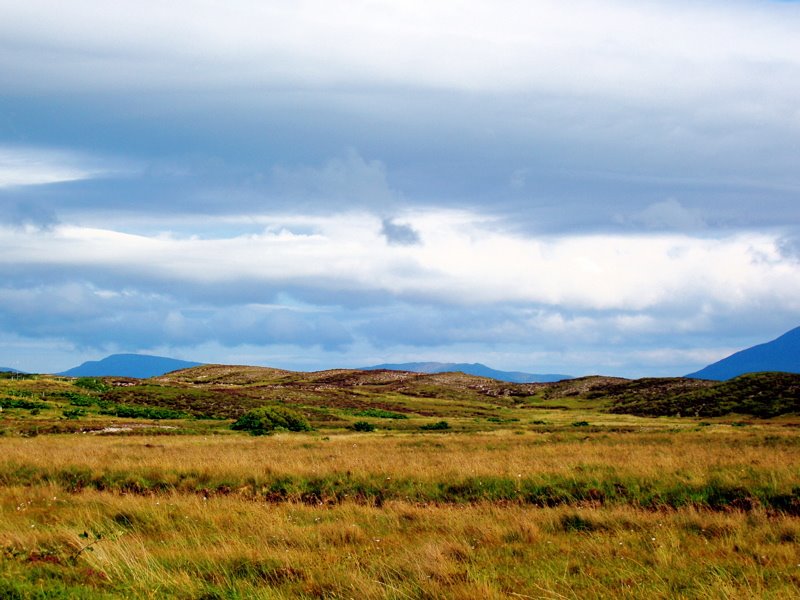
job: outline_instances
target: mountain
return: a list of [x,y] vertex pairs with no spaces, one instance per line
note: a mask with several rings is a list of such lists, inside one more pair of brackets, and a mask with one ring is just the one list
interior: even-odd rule
[[146,378],[159,376],[172,371],[199,366],[203,363],[192,362],[157,356],[133,354],[115,354],[98,361],[88,361],[78,366],[58,374],[63,376],[78,377],[117,376],[139,378]]
[[800,326],[784,334],[775,340],[743,350],[710,365],[696,372],[687,375],[685,377],[723,381],[743,374],[757,372],[777,372],[800,373]]
[[424,373],[462,372],[466,374],[490,378],[501,381],[519,383],[553,382],[573,378],[569,375],[557,374],[534,374],[522,372],[511,372],[496,370],[480,363],[450,363],[428,362],[411,362],[413,363],[389,364],[384,364],[361,368],[360,370],[391,370]]
[[4,367],[0,367],[0,372],[15,373],[23,373],[23,372],[12,368]]

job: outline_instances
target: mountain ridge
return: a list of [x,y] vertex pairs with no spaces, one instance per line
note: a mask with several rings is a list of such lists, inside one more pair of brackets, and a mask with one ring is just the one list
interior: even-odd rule
[[200,366],[204,363],[181,360],[167,357],[139,354],[114,354],[97,361],[86,361],[80,365],[59,373],[57,375],[73,377],[88,377],[115,376],[139,378],[148,378],[163,375],[172,371]]
[[449,372],[460,372],[470,375],[485,377],[512,383],[539,383],[554,382],[574,378],[570,375],[556,374],[537,374],[515,371],[505,371],[497,370],[480,363],[452,363],[430,362],[410,362],[408,363],[387,363],[365,367],[360,367],[359,370],[383,370],[404,371],[429,374]]
[[744,349],[692,373],[685,375],[685,377],[721,381],[727,380],[747,373],[770,372],[800,373],[800,327],[796,327],[773,340]]

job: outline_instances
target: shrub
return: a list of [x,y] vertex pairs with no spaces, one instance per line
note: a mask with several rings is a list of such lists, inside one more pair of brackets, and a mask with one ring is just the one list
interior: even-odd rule
[[85,389],[98,392],[102,392],[106,391],[110,388],[106,383],[101,380],[96,378],[86,377],[82,377],[77,379],[74,383],[75,386]]
[[277,430],[302,431],[309,431],[313,428],[303,416],[292,410],[284,407],[260,407],[247,412],[231,425],[231,429],[243,431],[247,431],[252,435],[268,435]]
[[68,419],[76,419],[86,415],[86,411],[81,408],[74,408],[72,409],[65,409],[61,412],[63,416]]
[[0,408],[5,409],[17,408],[30,410],[35,409],[41,409],[48,408],[47,404],[43,402],[23,400],[13,399],[0,399]]
[[388,419],[406,419],[409,417],[404,414],[377,408],[368,408],[352,413],[357,416],[372,417]]
[[119,404],[105,404],[99,412],[103,415],[111,415],[124,418],[138,418],[158,420],[163,419],[179,419],[189,417],[186,413],[167,408],[150,406],[143,406]]
[[590,425],[589,422],[585,421],[577,421],[570,424],[574,427],[586,427]]
[[443,420],[435,423],[423,425],[419,429],[426,430],[446,430],[450,428],[449,423]]
[[358,421],[353,424],[353,430],[360,432],[371,432],[375,430],[375,426],[369,422],[363,421]]

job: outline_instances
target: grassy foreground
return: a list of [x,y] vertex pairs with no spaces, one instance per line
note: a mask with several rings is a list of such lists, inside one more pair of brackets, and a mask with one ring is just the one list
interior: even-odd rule
[[677,429],[654,424],[638,431],[580,430],[567,425],[558,430],[443,433],[342,433],[280,434],[262,439],[242,435],[104,436],[73,434],[0,438],[0,598],[297,598],[793,598],[800,585],[800,444],[793,422],[735,427],[727,424]]

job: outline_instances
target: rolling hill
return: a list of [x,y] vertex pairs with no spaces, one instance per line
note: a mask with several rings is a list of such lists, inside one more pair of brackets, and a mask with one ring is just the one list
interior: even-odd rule
[[696,372],[687,375],[685,377],[721,381],[730,379],[747,373],[764,372],[775,372],[800,373],[800,326],[786,333],[772,341],[743,350],[710,365]]
[[98,361],[88,361],[78,366],[57,374],[62,376],[81,377],[118,376],[123,377],[146,378],[158,376],[176,370],[200,366],[201,363],[180,360],[171,358],[147,355],[131,354],[115,354]]
[[523,372],[512,372],[496,370],[480,363],[451,363],[429,362],[410,362],[412,363],[389,364],[382,364],[363,368],[360,370],[390,370],[432,374],[433,373],[457,372],[514,383],[554,382],[572,378],[568,375],[558,374],[535,374]]

